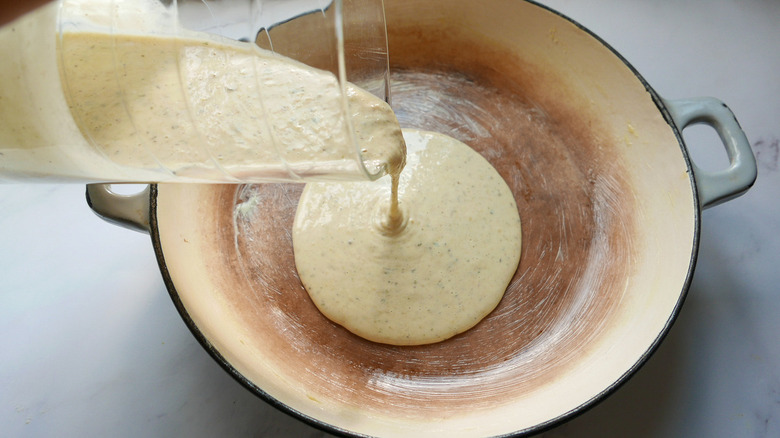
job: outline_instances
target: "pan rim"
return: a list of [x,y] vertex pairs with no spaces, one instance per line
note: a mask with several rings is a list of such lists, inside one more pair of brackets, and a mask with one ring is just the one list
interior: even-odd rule
[[[649,346],[633,365],[626,370],[606,388],[575,408],[539,424],[498,436],[503,437],[525,436],[549,430],[586,412],[614,393],[643,367],[658,348],[670,331],[680,312],[688,293],[693,278],[699,250],[701,225],[701,210],[696,183],[694,179],[691,160],[685,145],[681,132],[674,122],[662,99],[638,71],[616,50],[595,34],[574,20],[548,7],[531,0],[518,0],[531,4],[568,21],[611,52],[631,72],[647,91],[667,125],[671,128],[682,154],[692,192],[693,228],[690,257],[686,274],[677,300],[668,318]],[[205,336],[192,319],[181,299],[168,269],[162,244],[157,213],[158,184],[151,185],[149,197],[149,214],[150,234],[158,265],[168,292],[179,314],[192,334],[213,359],[239,383],[275,408],[318,429],[338,436],[361,437],[368,436],[347,430],[305,414],[278,400],[253,383],[236,369]]]

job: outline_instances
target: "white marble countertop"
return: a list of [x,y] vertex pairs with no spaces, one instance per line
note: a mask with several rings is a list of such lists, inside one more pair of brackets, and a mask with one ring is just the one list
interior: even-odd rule
[[[576,419],[545,433],[544,437],[780,437],[780,195],[779,149],[780,133],[780,3],[773,0],[733,0],[654,2],[639,0],[547,0],[542,2],[583,24],[620,52],[663,97],[713,96],[724,100],[737,115],[758,157],[759,178],[747,195],[704,212],[699,260],[690,292],[679,319],[658,351],[639,372],[610,398]],[[86,207],[83,185],[15,185],[0,186],[0,426],[3,436],[215,436],[321,437],[325,434],[295,420],[260,401],[228,376],[197,343],[173,308],[157,268],[149,237],[102,222]],[[702,165],[721,166],[726,157],[711,131],[694,129],[684,135],[694,147],[693,157]]]

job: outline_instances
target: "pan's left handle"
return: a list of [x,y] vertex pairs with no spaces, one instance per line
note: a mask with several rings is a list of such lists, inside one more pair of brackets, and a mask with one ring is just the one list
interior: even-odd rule
[[150,202],[151,186],[147,185],[142,191],[128,195],[116,193],[111,188],[112,184],[87,184],[86,196],[87,202],[91,209],[101,218],[116,225],[144,233],[150,233]]
[[720,100],[713,98],[691,98],[693,99],[664,100],[665,105],[680,132],[687,126],[700,123],[708,125],[715,129],[724,145],[729,159],[729,167],[718,171],[705,171],[692,162],[692,167],[699,196],[699,200],[702,208],[708,208],[742,195],[754,184],[757,176],[757,167],[755,157],[747,138],[731,110]]

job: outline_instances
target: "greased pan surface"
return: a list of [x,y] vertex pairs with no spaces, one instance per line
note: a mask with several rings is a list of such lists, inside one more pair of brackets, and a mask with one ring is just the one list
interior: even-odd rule
[[169,290],[194,332],[224,366],[251,389],[306,420],[334,432],[387,436],[488,436],[536,430],[564,418],[598,400],[641,364],[667,330],[687,289],[697,250],[699,210],[688,161],[675,129],[665,117],[659,99],[623,60],[597,39],[559,15],[531,3],[512,0],[495,0],[485,3],[462,1],[386,1],[391,65],[392,101],[402,125],[444,132],[468,144],[490,161],[512,188],[523,223],[523,250],[517,273],[499,307],[474,329],[439,344],[416,347],[394,347],[367,342],[325,319],[310,302],[295,273],[290,230],[301,185],[209,186],[159,185],[153,195],[152,234]]

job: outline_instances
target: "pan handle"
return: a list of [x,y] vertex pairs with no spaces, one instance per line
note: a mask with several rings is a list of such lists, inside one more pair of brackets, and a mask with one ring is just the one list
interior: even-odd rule
[[151,186],[147,185],[145,189],[135,194],[125,195],[114,192],[111,188],[112,184],[88,184],[86,191],[86,200],[91,209],[102,219],[119,226],[141,232],[150,233],[149,215],[150,211],[150,198]]
[[705,171],[692,162],[691,164],[698,192],[699,201],[703,209],[711,207],[735,198],[745,193],[755,182],[757,175],[757,168],[756,161],[749,142],[731,110],[720,100],[713,98],[692,98],[694,99],[664,100],[665,105],[670,115],[680,132],[689,125],[701,123],[708,125],[715,129],[724,145],[729,159],[729,166],[725,169],[717,171]]

